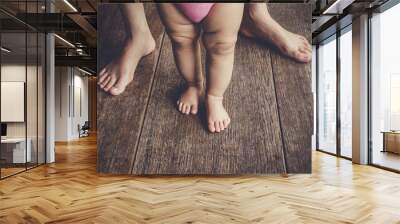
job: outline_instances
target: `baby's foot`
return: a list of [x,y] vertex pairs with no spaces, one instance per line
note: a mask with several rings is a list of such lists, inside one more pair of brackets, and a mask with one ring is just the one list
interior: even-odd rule
[[104,91],[108,92],[113,95],[119,95],[124,91],[126,87],[133,79],[137,64],[142,57],[147,55],[154,51],[155,47],[155,41],[150,32],[150,31],[141,33],[133,38],[128,39],[121,55],[113,61],[100,71],[99,76],[98,84]]
[[186,114],[197,114],[199,105],[199,100],[202,88],[202,82],[198,82],[200,83],[188,83],[187,89],[184,91],[177,102],[178,109],[181,113]]
[[206,101],[207,113],[207,118],[209,131],[213,133],[222,131],[227,128],[230,122],[230,118],[228,114],[223,105],[223,97],[214,96],[210,95],[207,95]]
[[247,6],[247,11],[246,9],[240,30],[242,34],[248,37],[261,39],[270,41],[277,46],[282,53],[300,62],[307,63],[311,61],[312,55],[312,50],[311,46],[306,38],[300,35],[291,32],[285,29],[279,24],[270,16],[265,3],[252,3]]

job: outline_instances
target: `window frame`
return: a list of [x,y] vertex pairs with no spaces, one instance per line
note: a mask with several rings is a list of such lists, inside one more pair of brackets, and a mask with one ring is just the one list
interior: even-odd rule
[[368,11],[368,30],[367,34],[368,44],[368,67],[367,71],[368,81],[368,112],[367,110],[368,116],[368,154],[368,165],[379,168],[385,170],[397,173],[400,173],[400,170],[399,170],[382,165],[373,162],[373,132],[372,121],[373,117],[372,108],[373,104],[372,99],[373,88],[372,87],[372,75],[373,77],[372,70],[373,72],[372,63],[372,44],[373,46],[372,24],[373,14],[379,14],[383,13],[388,10],[397,5],[400,4],[400,0],[389,0],[383,4],[378,7]]
[[[338,30],[333,34],[326,38],[320,41],[316,45],[316,106],[316,151],[322,152],[328,154],[341,158],[348,160],[352,160],[353,158],[342,155],[341,150],[341,126],[340,111],[341,113],[340,107],[341,99],[340,95],[341,75],[341,67],[340,62],[341,58],[340,51],[340,40],[341,36],[348,32],[352,32],[352,23],[350,23]],[[319,147],[319,105],[319,90],[320,80],[319,67],[320,58],[318,49],[319,49],[321,43],[325,42],[329,42],[331,41],[336,41],[336,152],[334,153],[330,152]]]

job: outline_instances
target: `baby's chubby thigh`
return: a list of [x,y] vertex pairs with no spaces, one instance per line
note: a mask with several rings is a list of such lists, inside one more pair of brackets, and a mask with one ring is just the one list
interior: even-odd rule
[[159,14],[168,34],[174,44],[181,45],[189,45],[193,43],[199,36],[200,31],[198,26],[184,16],[176,7],[173,3],[163,3],[161,4],[157,4],[158,8]]
[[235,46],[242,19],[244,7],[244,3],[216,3],[208,15],[204,20],[202,24],[204,32],[203,35],[203,41],[205,46],[209,51],[214,52],[218,54],[222,54],[231,53]]

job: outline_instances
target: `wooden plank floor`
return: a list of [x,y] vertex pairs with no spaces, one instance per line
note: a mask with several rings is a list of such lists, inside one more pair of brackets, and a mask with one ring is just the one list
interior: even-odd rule
[[[313,98],[311,88],[311,65],[305,65],[302,66],[290,59],[282,56],[275,51],[271,51],[271,55],[274,77],[276,93],[278,107],[284,146],[286,155],[286,165],[288,173],[303,173],[310,172],[311,168],[308,164],[311,164],[311,154],[305,149],[311,149],[311,141],[309,140],[313,130]],[[273,18],[284,27],[293,32],[303,35],[311,42],[311,16],[312,12],[310,7],[306,7],[300,5],[284,7],[280,4],[269,4],[269,10]],[[295,19],[287,19],[289,18],[297,18]]]
[[173,223],[177,224],[186,223],[307,223],[383,223],[387,224],[400,223],[400,184],[400,175],[368,166],[355,165],[349,161],[318,152],[312,152],[313,174],[281,176],[202,177],[142,177],[99,175],[96,171],[96,140],[94,136],[79,141],[56,145],[56,163],[43,166],[0,181],[0,224],[19,223]]
[[[202,107],[198,116],[183,116],[175,109],[175,104],[183,85],[183,80],[179,75],[174,63],[169,38],[163,32],[152,4],[146,4],[146,13],[154,34],[158,41],[156,53],[142,61],[136,73],[134,83],[123,96],[112,97],[99,90],[98,101],[98,118],[99,144],[98,171],[103,173],[133,174],[137,175],[160,174],[174,175],[211,174],[221,175],[230,174],[309,173],[311,169],[312,103],[310,65],[303,65],[286,58],[268,46],[243,37],[239,38],[236,49],[234,71],[232,81],[226,93],[225,104],[232,119],[230,127],[221,134],[209,134],[205,125],[205,109]],[[274,11],[296,18],[296,22],[284,24],[288,29],[310,37],[311,12],[309,6],[304,4],[270,4]],[[109,15],[119,14],[115,9],[116,5],[102,5],[99,10],[99,28],[100,42],[100,58],[112,58],[112,54],[107,54],[105,44],[109,43],[114,32],[110,32]],[[113,29],[119,34],[123,28],[116,26],[119,17],[113,17]]]
[[[153,79],[154,68],[157,62],[158,53],[163,35],[163,28],[159,19],[156,8],[149,4],[145,4],[145,10],[148,22],[157,44],[156,51],[142,59],[137,68],[133,83],[129,85],[124,93],[117,97],[112,97],[98,89],[97,119],[98,119],[97,125],[99,137],[99,144],[98,171],[104,173],[114,173],[127,174],[131,172],[131,167],[136,153],[137,143],[139,138],[148,99]],[[100,4],[98,10],[98,17],[100,26],[98,27],[99,47],[99,67],[103,67],[119,54],[126,37],[125,27],[122,21],[121,15],[118,4]]]

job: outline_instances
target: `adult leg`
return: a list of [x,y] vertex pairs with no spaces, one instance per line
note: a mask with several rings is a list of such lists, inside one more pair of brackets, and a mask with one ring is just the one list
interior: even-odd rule
[[245,11],[244,16],[240,30],[241,33],[246,36],[270,41],[278,47],[282,53],[300,62],[307,63],[311,61],[312,54],[312,50],[311,46],[306,38],[300,35],[291,32],[285,29],[270,16],[266,3],[249,3],[245,5]]
[[232,74],[234,59],[234,51],[243,13],[243,3],[216,3],[203,23],[204,27],[203,41],[207,52],[207,95],[206,100],[208,123],[208,127],[211,132],[219,132],[227,128],[230,122],[230,118],[223,105],[222,101],[224,92],[225,92],[230,82]]
[[121,6],[121,10],[126,22],[126,26],[129,31],[127,39],[123,50],[120,56],[114,60],[100,71],[98,83],[103,90],[113,95],[118,95],[123,92],[128,84],[132,81],[136,67],[142,57],[151,53],[155,48],[155,42],[149,29],[146,19],[142,3],[128,3]]
[[187,87],[177,102],[179,111],[185,114],[196,114],[198,110],[199,99],[203,83],[203,78],[201,72],[201,62],[200,64],[201,56],[199,37],[200,31],[198,26],[194,24],[189,20],[179,11],[177,9],[173,3],[163,3],[158,5],[158,7],[162,21],[166,28],[166,31],[171,40],[176,65],[180,73],[187,83]]

